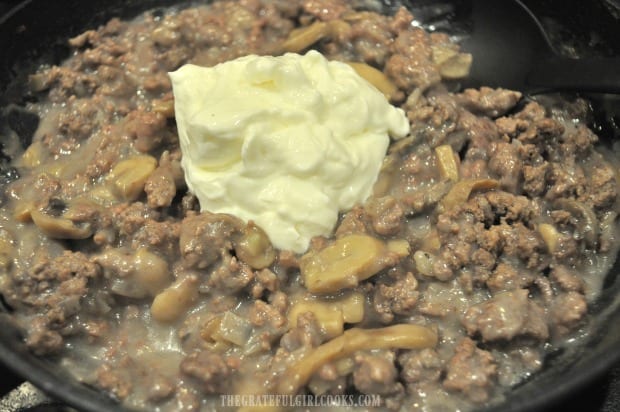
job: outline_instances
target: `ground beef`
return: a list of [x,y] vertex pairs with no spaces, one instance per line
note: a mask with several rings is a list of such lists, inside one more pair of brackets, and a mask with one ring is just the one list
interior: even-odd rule
[[160,219],[160,213],[149,208],[143,202],[135,202],[130,204],[122,203],[112,208],[112,213],[115,217],[114,221],[114,225],[120,236],[125,237],[130,237],[139,231],[145,224],[148,220],[152,220],[156,221]]
[[567,267],[563,265],[555,265],[550,274],[549,278],[553,281],[562,289],[568,292],[582,292],[584,288],[584,284],[582,279],[574,271]]
[[150,389],[147,395],[149,401],[155,402],[159,402],[163,401],[167,399],[174,393],[175,389],[174,383],[170,379],[160,375],[156,376],[158,375],[150,377]]
[[486,401],[490,397],[494,379],[497,369],[493,356],[490,352],[477,348],[475,342],[468,338],[465,338],[456,346],[455,355],[448,361],[446,377],[442,384],[449,390],[461,392],[474,402],[479,403]]
[[347,384],[346,377],[341,375],[338,370],[338,369],[334,363],[325,363],[313,377],[313,385],[314,385],[321,390],[314,389],[313,393],[317,395],[325,395],[327,394],[342,395],[343,391]]
[[489,171],[500,180],[501,187],[512,193],[518,192],[518,189],[521,182],[522,170],[522,163],[518,151],[518,146],[510,143],[503,142],[499,142],[491,148],[490,154],[491,156],[488,163]]
[[348,8],[346,4],[343,0],[332,1],[330,0],[308,0],[303,2],[302,7],[304,12],[309,14],[321,20],[327,21],[340,18],[343,13],[347,11]]
[[395,315],[406,315],[412,312],[418,300],[419,293],[417,290],[418,283],[412,273],[408,273],[391,285],[387,285],[382,283],[377,286],[373,298],[373,305],[375,310],[379,315],[383,323],[391,323],[394,319]]
[[155,251],[159,251],[166,256],[177,256],[178,250],[181,222],[171,220],[159,221],[147,219],[144,224],[133,236],[131,240],[131,244],[134,249],[145,247]]
[[145,191],[147,195],[147,205],[152,208],[167,207],[171,205],[177,191],[175,181],[174,174],[170,167],[162,166],[160,165],[149,177],[145,185]]
[[547,187],[547,181],[549,169],[549,162],[544,162],[536,166],[530,165],[523,165],[523,189],[526,194],[530,196],[539,196],[543,194]]
[[543,340],[548,339],[549,333],[543,309],[536,303],[528,299],[528,289],[519,289],[512,291],[499,293],[489,300],[477,305],[471,306],[465,313],[462,320],[463,324],[471,336],[479,333],[482,337],[483,341],[510,340],[517,336],[528,336]]
[[164,131],[166,124],[166,118],[162,115],[158,113],[136,110],[129,113],[125,119],[124,130],[131,138],[135,139],[135,146],[137,150],[147,153],[157,148],[162,142],[162,138],[164,135]]
[[385,64],[385,70],[387,74],[400,89],[410,92],[417,87],[424,89],[432,85],[440,82],[441,78],[436,66],[432,63],[432,57],[431,42],[428,35],[423,29],[415,29],[401,32],[392,43],[390,52],[392,53]]
[[501,191],[493,191],[474,196],[465,204],[439,216],[437,225],[441,241],[440,256],[452,271],[473,263],[476,271],[474,274],[479,282],[485,282],[490,275],[496,260],[502,256],[511,256],[521,259],[527,268],[539,268],[547,262],[543,257],[544,243],[537,232],[526,227],[522,222],[526,223],[542,212],[537,205],[526,198]]
[[360,392],[370,394],[376,393],[384,395],[390,394],[400,390],[396,380],[398,373],[394,364],[394,356],[391,352],[389,356],[379,355],[360,354],[355,357],[355,362],[356,366],[353,373],[353,380],[355,386]]
[[510,138],[514,138],[527,129],[529,125],[528,121],[514,117],[508,116],[500,117],[495,120],[496,125],[500,134],[505,135]]
[[590,178],[591,184],[589,187],[590,194],[588,199],[595,208],[600,209],[604,209],[610,207],[617,198],[617,190],[616,173],[610,165],[605,162],[594,167],[593,167]]
[[[488,152],[490,143],[499,139],[499,133],[496,124],[489,118],[476,116],[469,111],[461,110],[456,125],[456,130],[462,130],[466,132],[469,139],[469,143],[463,161],[474,160],[484,160],[488,159]],[[465,166],[460,168],[465,171]]]
[[125,372],[121,369],[114,368],[109,365],[104,364],[96,370],[98,384],[103,388],[107,390],[119,399],[124,399],[130,394],[133,386]]
[[479,89],[467,89],[463,92],[456,95],[456,99],[461,105],[474,114],[495,118],[503,115],[514,107],[521,98],[522,94],[515,91],[503,89],[493,89],[486,87],[482,87]]
[[495,293],[496,292],[527,288],[529,285],[533,283],[535,277],[532,273],[526,270],[520,270],[509,264],[503,263],[499,263],[494,270],[492,274],[486,282],[486,284],[491,291]]
[[[416,135],[420,134],[427,140],[432,147],[438,146],[444,142],[449,134],[457,130],[457,121],[461,114],[454,99],[448,98],[443,94],[430,94],[417,102],[412,107],[408,107],[410,103],[406,103],[407,112],[407,116],[412,124],[412,134]],[[428,158],[421,159],[428,161]]]
[[363,208],[358,206],[345,213],[341,221],[336,230],[336,236],[343,236],[348,234],[357,233],[363,233],[368,232],[367,226],[369,225],[367,213]]
[[63,348],[63,338],[60,333],[49,328],[49,321],[44,317],[37,317],[32,320],[27,329],[26,344],[36,355],[42,356],[57,353]]
[[201,291],[208,292],[214,292],[214,290],[227,294],[235,294],[250,284],[255,277],[255,273],[250,267],[229,254],[224,252],[220,255],[221,261],[213,270],[200,286]]
[[598,137],[587,127],[583,124],[578,124],[572,132],[564,134],[560,147],[564,153],[580,157],[588,150],[592,148],[593,144],[598,141]]
[[559,333],[565,333],[578,325],[585,315],[587,310],[587,303],[583,294],[573,291],[570,291],[556,296],[551,305],[551,314],[553,323],[558,329]]
[[410,384],[412,383],[428,381],[432,382],[440,380],[443,367],[443,361],[437,352],[432,349],[425,349],[421,351],[413,351],[407,352],[401,355],[398,360],[402,368],[401,375],[404,381]]
[[[26,345],[37,355],[54,355],[63,362],[77,364],[87,349],[92,367],[84,378],[122,401],[123,407],[194,412],[220,395],[242,392],[273,393],[309,353],[320,353],[334,345],[325,322],[342,322],[342,330],[378,328],[393,324],[416,324],[438,334],[438,345],[421,349],[367,349],[321,363],[299,388],[299,393],[381,395],[382,407],[430,409],[440,403],[444,409],[465,410],[500,400],[506,390],[540,369],[546,353],[583,334],[589,301],[596,297],[596,286],[615,250],[617,161],[596,151],[597,136],[584,125],[589,106],[581,100],[561,104],[544,97],[522,99],[520,92],[486,87],[451,93],[453,84],[442,84],[442,59],[460,51],[445,33],[426,33],[404,7],[389,16],[352,8],[352,3],[339,0],[229,0],[193,7],[152,11],[129,23],[117,19],[69,40],[73,55],[59,67],[45,65],[31,77],[27,109],[42,117],[30,148],[14,165],[22,177],[6,186],[0,216],[0,290],[22,328]],[[278,249],[268,267],[250,262],[253,244],[246,238],[250,224],[231,216],[205,212],[186,185],[174,116],[174,99],[168,73],[186,63],[210,66],[247,54],[279,54],[293,29],[327,28],[307,48],[316,48],[332,60],[364,62],[381,71],[397,90],[388,98],[403,109],[411,126],[411,134],[391,143],[369,200],[341,213],[334,233],[312,239],[309,253],[320,253],[336,239],[355,234],[373,237],[390,252],[379,253],[383,269],[374,274],[377,262],[366,262],[354,289],[311,295],[305,286],[303,255]],[[155,170],[136,184],[136,197],[121,198],[112,169],[137,155],[158,160]],[[87,239],[65,239],[31,220],[36,209],[60,223],[89,229]],[[324,311],[307,311],[291,320],[291,307],[306,299],[323,306]],[[457,170],[447,175],[437,153],[452,151]],[[412,253],[395,260],[393,250],[407,246]],[[471,191],[466,186],[469,179],[485,179]],[[347,263],[347,252],[328,258]]]
[[[352,22],[351,28],[346,37],[339,39],[341,42],[346,43],[345,50],[351,47],[353,54],[363,61],[375,65],[384,65],[389,55],[389,48],[393,40],[394,35],[391,31],[390,24],[390,20],[381,15],[371,14],[366,14],[362,18]],[[383,47],[375,47],[380,44]]]
[[36,257],[32,267],[28,271],[21,273],[16,273],[12,279],[12,293],[4,295],[8,302],[16,307],[26,305],[28,311],[36,314],[34,321],[25,324],[27,345],[39,354],[46,354],[58,352],[63,346],[63,335],[71,334],[75,328],[73,324],[75,317],[81,310],[83,299],[87,294],[89,284],[99,277],[101,272],[98,266],[93,263],[82,253],[65,251],[62,255],[52,258],[41,254]]
[[207,268],[220,259],[224,260],[229,259],[230,252],[233,248],[232,239],[233,235],[238,234],[243,226],[241,221],[231,216],[206,213],[191,215],[184,219],[181,224],[179,243],[181,254],[187,267],[195,267],[201,269]]
[[255,326],[262,326],[268,324],[274,328],[280,328],[284,326],[286,322],[285,312],[288,305],[278,308],[260,300],[254,302],[249,314],[249,319]]
[[373,230],[378,234],[386,236],[395,235],[400,232],[404,214],[404,210],[403,209],[396,199],[390,196],[386,196],[378,199],[374,199],[367,204],[366,209],[372,224]]
[[556,163],[552,163],[549,172],[549,182],[550,186],[545,196],[548,200],[552,201],[561,198],[583,196],[587,191],[586,187],[588,183],[583,168],[572,161],[566,160],[564,164]]
[[442,181],[425,189],[409,194],[405,195],[402,199],[403,206],[405,209],[406,214],[410,215],[417,214],[436,206],[444,195],[445,196],[449,191],[451,186],[449,182],[445,181]]
[[182,373],[188,376],[199,380],[203,390],[206,393],[224,393],[229,387],[231,374],[233,372],[221,355],[204,351],[190,353],[180,364],[180,368]]
[[281,347],[290,352],[300,348],[315,347],[319,345],[323,340],[323,335],[320,328],[317,323],[314,314],[310,312],[305,312],[298,317],[296,327],[292,328],[290,331],[283,335],[280,343]]
[[256,273],[254,286],[253,284],[252,289],[252,296],[256,299],[260,298],[266,291],[270,292],[274,292],[279,289],[279,282],[276,274],[268,269],[264,269]]

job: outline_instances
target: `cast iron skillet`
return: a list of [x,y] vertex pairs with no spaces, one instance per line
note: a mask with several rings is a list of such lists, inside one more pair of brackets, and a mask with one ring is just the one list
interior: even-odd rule
[[[23,86],[29,73],[33,73],[41,62],[57,64],[68,56],[69,50],[66,45],[66,39],[103,23],[113,17],[130,18],[145,10],[171,4],[164,0],[55,0],[25,0],[0,19],[0,109],[0,136],[9,128],[18,133],[23,144],[27,146],[38,121],[18,108],[34,97],[27,94]],[[548,358],[543,370],[508,394],[504,403],[485,409],[489,412],[504,412],[541,410],[548,407],[601,374],[620,359],[620,329],[613,327],[620,323],[620,263],[616,262],[605,282],[605,288],[599,301],[591,307],[592,331],[586,345],[576,350],[559,351]],[[1,305],[0,310],[0,361],[52,396],[82,411],[105,412],[122,410],[115,401],[96,389],[77,383],[50,361],[36,357],[26,350],[20,334],[7,314],[11,309]],[[471,9],[468,0],[416,0],[414,10],[420,18],[440,29],[452,29],[460,35],[467,35],[467,12]],[[607,135],[608,140],[617,136],[612,114],[608,112],[611,102],[604,96],[594,96],[596,116],[592,125],[600,134]],[[7,166],[9,158],[0,151],[0,184],[14,178],[16,171]],[[612,46],[617,38],[609,37],[609,27],[600,26],[597,35],[604,40],[606,36]],[[562,44],[574,51],[580,40],[578,36]],[[391,8],[395,2],[383,0],[387,8]],[[586,44],[588,53],[596,50],[591,44]],[[554,1],[536,3],[543,6]],[[605,49],[602,53],[610,53],[611,49]],[[570,2],[578,7],[580,2]]]

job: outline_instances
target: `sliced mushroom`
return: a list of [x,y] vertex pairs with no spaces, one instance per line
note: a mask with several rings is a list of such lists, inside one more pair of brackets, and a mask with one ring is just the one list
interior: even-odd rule
[[231,344],[242,347],[248,343],[252,333],[252,324],[246,319],[230,311],[227,311],[222,314],[217,314],[206,321],[200,331],[200,336],[203,341],[205,346],[210,350],[215,351],[223,351],[230,348]]
[[159,293],[171,283],[171,274],[167,262],[161,257],[145,248],[140,248],[136,253],[133,260],[134,266],[134,270],[133,277],[137,283],[147,290],[151,296],[155,296]]
[[437,334],[429,328],[423,326],[407,324],[399,324],[377,329],[369,329],[353,328],[346,331],[341,335],[315,348],[288,367],[280,377],[276,393],[285,394],[295,394],[312,376],[325,363],[334,361],[348,357],[358,351],[378,349],[420,349],[434,347],[437,343]]
[[282,45],[283,50],[287,52],[299,53],[310,46],[328,35],[330,31],[329,28],[328,23],[320,21],[316,21],[308,26],[293,30]]
[[136,251],[124,251],[119,248],[110,248],[94,258],[97,263],[103,267],[105,276],[111,280],[111,290],[115,293],[126,297],[138,299],[156,295],[172,283],[172,275],[168,267],[168,263],[161,257],[145,248],[141,248]]
[[616,221],[618,217],[618,213],[614,211],[607,211],[601,219],[600,224],[600,243],[599,250],[602,252],[606,252],[610,250],[616,242],[617,234],[617,226]]
[[344,330],[344,324],[343,313],[340,307],[333,305],[329,301],[313,300],[301,300],[292,304],[288,314],[288,324],[293,329],[297,324],[298,316],[305,313],[310,312],[314,315],[318,325],[326,337],[330,339],[342,334]]
[[468,53],[459,53],[446,61],[440,65],[439,70],[440,75],[443,79],[452,80],[461,79],[466,77],[470,74],[471,67],[473,60],[473,56]]
[[154,319],[160,322],[167,323],[173,322],[182,316],[192,305],[198,297],[198,286],[199,280],[196,276],[188,275],[178,280],[173,284],[158,294],[153,301],[151,307],[151,313]]
[[441,240],[438,232],[436,228],[433,228],[422,240],[421,250],[427,252],[434,254],[438,252],[441,246]]
[[446,196],[454,186],[454,182],[447,180],[442,180],[426,188],[421,189],[403,196],[403,203],[409,207],[408,214],[415,214],[434,206]]
[[557,199],[554,204],[555,207],[570,212],[575,218],[575,224],[576,234],[579,238],[583,239],[588,247],[596,247],[599,234],[599,225],[595,214],[591,207],[574,199]]
[[200,330],[200,336],[202,340],[202,344],[211,351],[216,352],[222,352],[230,348],[230,343],[223,339],[221,333],[222,313],[217,315],[213,316],[204,323]]
[[49,237],[60,239],[85,239],[90,237],[93,233],[92,226],[88,223],[77,225],[72,221],[63,217],[54,217],[35,209],[30,211],[30,214],[33,221],[38,228]]
[[235,242],[235,250],[237,257],[255,269],[263,269],[271,265],[275,259],[276,253],[266,233],[252,222],[248,222],[239,240]]
[[148,178],[155,169],[157,165],[157,160],[151,156],[146,155],[142,155],[129,158],[118,163],[112,170],[109,177],[110,181],[115,192],[121,199],[128,201],[136,201],[143,191],[146,182]]
[[338,38],[344,36],[350,28],[350,24],[342,20],[332,20],[328,22],[317,21],[307,26],[296,29],[291,31],[288,37],[283,43],[281,47],[283,51],[288,52],[298,53],[308,48],[322,39],[327,37]]
[[559,233],[556,228],[552,225],[547,223],[542,223],[537,226],[537,229],[546,245],[549,253],[553,254],[557,249],[558,244],[559,240]]
[[435,151],[438,163],[440,174],[442,178],[455,182],[459,180],[458,159],[458,154],[455,153],[450,145],[443,145],[435,147]]
[[422,275],[431,277],[433,273],[434,255],[425,251],[419,250],[414,253],[413,258],[415,263],[416,269]]
[[300,265],[301,274],[307,289],[313,293],[330,293],[339,291],[343,289],[355,287],[359,282],[373,276],[381,270],[394,264],[401,258],[409,254],[409,243],[392,244],[390,248],[382,241],[369,235],[353,234],[338,239],[332,244],[317,252],[309,252],[301,258]]
[[35,209],[36,207],[33,201],[29,200],[19,199],[21,200],[17,200],[13,209],[13,217],[19,222],[24,223],[32,221],[31,211]]
[[439,211],[442,212],[450,210],[466,202],[473,191],[478,190],[491,190],[496,188],[500,185],[498,181],[490,179],[465,179],[467,180],[462,180],[456,183],[439,203]]
[[359,76],[363,78],[385,95],[386,99],[390,100],[395,95],[398,90],[397,86],[381,71],[367,64],[358,62],[345,62],[354,69]]
[[459,53],[457,47],[452,44],[443,44],[439,45],[432,45],[431,50],[433,63],[440,66]]
[[356,292],[348,294],[344,297],[336,299],[323,299],[310,297],[294,300],[288,314],[288,321],[291,328],[296,327],[298,316],[304,313],[309,312],[313,313],[320,327],[327,338],[333,338],[343,333],[345,323],[356,323],[361,322],[364,318],[364,308],[365,302],[364,297],[361,293]]
[[42,164],[47,158],[47,154],[42,142],[38,141],[35,141],[25,150],[18,162],[22,166],[28,168],[34,168]]
[[435,45],[431,46],[433,62],[438,66],[441,77],[445,79],[452,80],[464,78],[469,75],[473,59],[472,55],[468,53],[460,53],[457,47],[451,45]]
[[248,341],[252,332],[252,324],[246,319],[237,315],[230,311],[226,311],[222,317],[219,326],[219,335],[225,340],[239,346],[244,346]]
[[388,154],[384,159],[381,167],[381,171],[373,187],[373,193],[375,197],[382,197],[388,194],[392,186],[392,184],[398,170],[398,162],[397,155],[393,154]]

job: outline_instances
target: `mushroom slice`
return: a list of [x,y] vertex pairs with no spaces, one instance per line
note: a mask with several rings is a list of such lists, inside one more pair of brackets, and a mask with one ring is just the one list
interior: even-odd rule
[[235,251],[238,258],[249,265],[254,269],[263,269],[270,266],[275,259],[276,253],[266,233],[251,220],[244,229],[241,238],[235,241]]
[[345,323],[360,323],[364,318],[364,308],[365,302],[364,295],[358,292],[354,292],[344,297],[333,299],[324,299],[309,297],[304,298],[294,301],[288,313],[289,326],[292,328],[297,325],[298,316],[304,313],[309,312],[313,313],[320,327],[328,338],[333,338],[343,333]]
[[32,219],[36,226],[44,233],[51,238],[64,239],[85,239],[93,235],[93,231],[91,226],[88,222],[77,226],[73,221],[63,217],[54,217],[44,213],[39,210],[31,210],[30,213]]
[[298,53],[330,34],[329,24],[325,22],[317,21],[308,26],[293,30],[282,45],[283,51]]
[[435,151],[438,162],[439,170],[442,178],[455,182],[459,180],[458,159],[458,154],[455,153],[450,145],[442,145],[435,148]]
[[440,65],[439,70],[440,75],[444,79],[453,80],[465,78],[469,75],[473,59],[472,55],[468,53],[460,53],[454,56],[453,56]]
[[332,244],[317,252],[309,252],[301,258],[300,265],[301,274],[307,289],[313,293],[330,293],[357,286],[359,282],[373,276],[381,270],[397,263],[399,259],[409,254],[409,244],[405,241],[393,241],[388,244],[371,236],[360,234],[352,234],[338,239]]
[[189,310],[198,297],[198,278],[193,275],[189,275],[182,278],[178,279],[171,285],[155,296],[151,306],[151,313],[154,319],[163,323],[171,323],[177,320]]
[[118,163],[112,170],[110,174],[110,178],[114,192],[123,200],[128,201],[136,201],[142,193],[145,185],[148,178],[155,169],[157,165],[157,160],[151,156],[145,155],[140,155],[129,158]]
[[276,393],[285,394],[295,394],[302,386],[306,384],[315,372],[323,365],[330,362],[348,357],[358,351],[382,349],[421,349],[433,347],[437,344],[438,337],[436,333],[427,327],[409,324],[400,324],[376,329],[369,329],[353,328],[346,331],[341,335],[311,350],[307,354],[291,364],[281,376]]
[[557,199],[554,204],[555,207],[568,211],[575,217],[575,222],[576,234],[585,241],[586,245],[590,247],[594,247],[596,246],[599,234],[599,224],[595,214],[591,207],[582,202],[572,199]]
[[557,249],[559,238],[559,233],[555,227],[551,224],[546,223],[542,223],[537,226],[537,230],[540,234],[547,247],[548,250],[552,255]]
[[500,185],[497,180],[489,179],[466,179],[458,182],[454,185],[441,201],[439,204],[439,211],[443,213],[444,212],[452,209],[466,202],[473,191],[478,190],[491,190],[496,188]]
[[398,90],[395,84],[381,71],[367,64],[358,62],[345,62],[354,69],[359,76],[363,78],[385,95],[386,99],[390,100],[390,99]]

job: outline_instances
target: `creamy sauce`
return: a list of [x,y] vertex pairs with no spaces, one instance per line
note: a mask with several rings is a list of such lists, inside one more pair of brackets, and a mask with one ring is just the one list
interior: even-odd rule
[[[491,165],[525,162],[529,158],[518,151],[530,144],[535,156],[543,149],[528,141],[527,131],[547,126],[545,137],[553,150],[576,139],[581,123],[560,111],[552,111],[566,131],[549,131],[558,125],[552,119],[531,120],[541,108],[504,117],[506,122],[522,120],[517,132],[492,135],[501,122],[495,117],[473,112],[485,110],[471,106],[493,96],[468,102],[466,96],[445,92],[432,54],[451,53],[441,37],[416,32],[408,38],[414,25],[357,13],[339,22],[356,28],[343,44],[324,37],[316,46],[332,61],[336,75],[325,85],[328,103],[301,116],[326,119],[364,143],[322,163],[322,152],[283,154],[275,139],[257,143],[267,156],[244,140],[256,116],[264,117],[266,131],[278,134],[301,73],[289,78],[274,66],[249,70],[251,76],[266,76],[268,89],[282,80],[287,98],[270,100],[259,94],[250,102],[247,118],[234,115],[236,106],[223,100],[248,89],[231,90],[226,82],[213,94],[192,86],[200,84],[204,71],[197,69],[187,76],[194,99],[212,98],[208,103],[176,101],[181,113],[201,111],[196,119],[177,114],[180,136],[174,126],[168,73],[186,62],[212,67],[240,56],[274,54],[295,25],[309,18],[291,18],[286,2],[269,3],[265,11],[255,13],[239,4],[223,2],[157,17],[144,16],[119,28],[113,22],[82,43],[76,40],[76,55],[64,64],[64,81],[50,85],[50,98],[29,106],[44,119],[28,152],[15,162],[22,177],[8,186],[8,200],[0,211],[2,252],[14,251],[11,262],[0,271],[0,285],[33,350],[60,357],[60,363],[79,380],[111,393],[127,407],[155,411],[206,411],[221,408],[219,394],[265,393],[279,383],[280,376],[319,345],[329,341],[316,313],[304,328],[295,328],[287,317],[294,300],[313,299],[331,304],[352,292],[363,295],[363,320],[347,324],[362,330],[400,324],[418,325],[439,332],[438,346],[421,350],[369,349],[352,355],[341,364],[326,361],[300,392],[336,394],[367,390],[373,374],[363,367],[386,378],[372,383],[399,411],[464,411],[503,401],[513,386],[530,379],[545,365],[545,356],[561,349],[579,354],[597,321],[571,307],[576,323],[563,322],[553,308],[561,297],[571,296],[591,306],[618,251],[617,202],[594,214],[600,235],[592,245],[585,242],[574,217],[545,197],[544,191],[525,200],[523,182],[517,179],[516,196],[498,182],[468,194],[453,209],[441,211],[438,205],[457,184],[446,180],[435,148],[452,145],[459,181],[462,178],[500,180],[511,172],[491,170]],[[199,199],[203,210],[214,192],[195,185],[208,172],[228,173],[216,189],[266,170],[290,178],[307,159],[314,187],[352,185],[361,197],[348,196],[337,209],[311,211],[315,216],[327,213],[334,222],[317,224],[330,235],[335,223],[337,238],[352,233],[408,245],[412,253],[397,260],[393,254],[378,255],[390,263],[354,287],[315,297],[306,289],[296,253],[275,250],[261,238],[254,245],[248,239],[245,222],[199,211],[194,197],[187,194],[186,183]],[[388,44],[402,41],[426,52],[416,56],[420,76],[399,86],[398,111],[384,100],[374,101],[377,91],[364,89],[381,118],[349,123],[348,112],[367,114],[351,90],[342,90],[344,102],[328,93],[343,75],[362,88],[350,69],[332,60],[365,59],[403,83],[407,78],[394,61],[407,58],[407,50],[383,56]],[[549,333],[502,326],[513,318],[500,313],[502,303],[493,301],[500,293],[528,290],[525,304],[513,297],[515,307],[540,315]],[[374,165],[382,168],[373,190],[377,169],[345,174],[355,182],[330,181],[326,176],[349,163],[347,155],[373,150]],[[618,170],[615,154],[570,164],[569,184],[586,183],[597,165]],[[518,334],[494,340],[467,313],[485,303],[500,305],[497,312],[483,308],[481,318]],[[540,219],[567,238],[556,256],[536,231]],[[153,315],[156,300],[169,292],[179,292],[166,309],[178,315],[162,320]],[[259,203],[252,195],[255,181],[239,184],[235,209]],[[136,272],[148,280],[158,264],[165,266],[161,290],[151,291],[136,279]],[[571,290],[549,274],[560,264],[583,285]],[[312,233],[282,237],[288,248],[304,251]],[[246,263],[240,243],[257,247],[266,265]],[[423,250],[439,264],[424,273],[413,258],[414,251]],[[498,161],[494,145],[510,140],[514,157]],[[401,122],[405,111],[414,134],[392,144],[384,158],[390,133],[394,139],[407,133]],[[84,107],[65,95],[84,91],[93,82],[94,103],[82,96]],[[226,119],[213,134],[207,109],[215,107]],[[146,175],[144,179],[114,171],[120,162],[135,161],[133,172]],[[333,238],[314,237],[309,255],[333,245]],[[288,192],[303,197],[311,191],[297,181],[286,180]],[[503,284],[497,269],[500,262],[519,275]],[[146,249],[153,256],[146,274],[135,254]],[[227,211],[258,223],[265,204],[246,216],[236,209]],[[62,283],[69,278],[83,280],[87,287],[77,295],[69,293],[75,284]],[[245,65],[225,73],[239,82],[248,74]],[[300,98],[311,108],[313,87],[307,83]],[[53,221],[32,223],[32,212],[45,212]],[[305,57],[317,67],[328,64],[314,52]],[[291,202],[282,206],[283,221],[290,227]],[[305,145],[311,127],[294,126]],[[264,100],[278,108],[278,113],[260,110]],[[559,183],[545,177],[544,189],[558,189]],[[84,228],[94,228],[86,239],[64,238],[82,234]],[[85,138],[79,126],[98,126]],[[211,327],[225,319],[237,328]],[[456,356],[472,343],[470,358]],[[255,29],[267,26],[263,39],[255,37]],[[278,4],[282,14],[265,16]],[[179,137],[190,149],[180,154]],[[539,162],[553,162],[552,150]],[[606,240],[611,246],[606,252],[597,249]],[[116,72],[105,67],[117,63],[123,70]],[[362,132],[378,140],[369,145]],[[274,163],[282,162],[283,170],[275,170]],[[249,167],[239,165],[246,155]],[[593,199],[581,198],[588,208]],[[122,62],[116,61],[114,53],[120,53]]]
[[209,68],[187,65],[172,73],[176,117],[183,156],[183,166],[189,188],[199,199],[202,210],[232,214],[245,220],[253,220],[264,230],[276,247],[304,253],[312,236],[331,235],[340,211],[345,211],[367,199],[375,182],[391,136],[400,139],[409,133],[409,124],[402,110],[390,106],[385,97],[344,63],[328,61],[315,50],[303,56],[291,53],[278,57],[247,56]]

